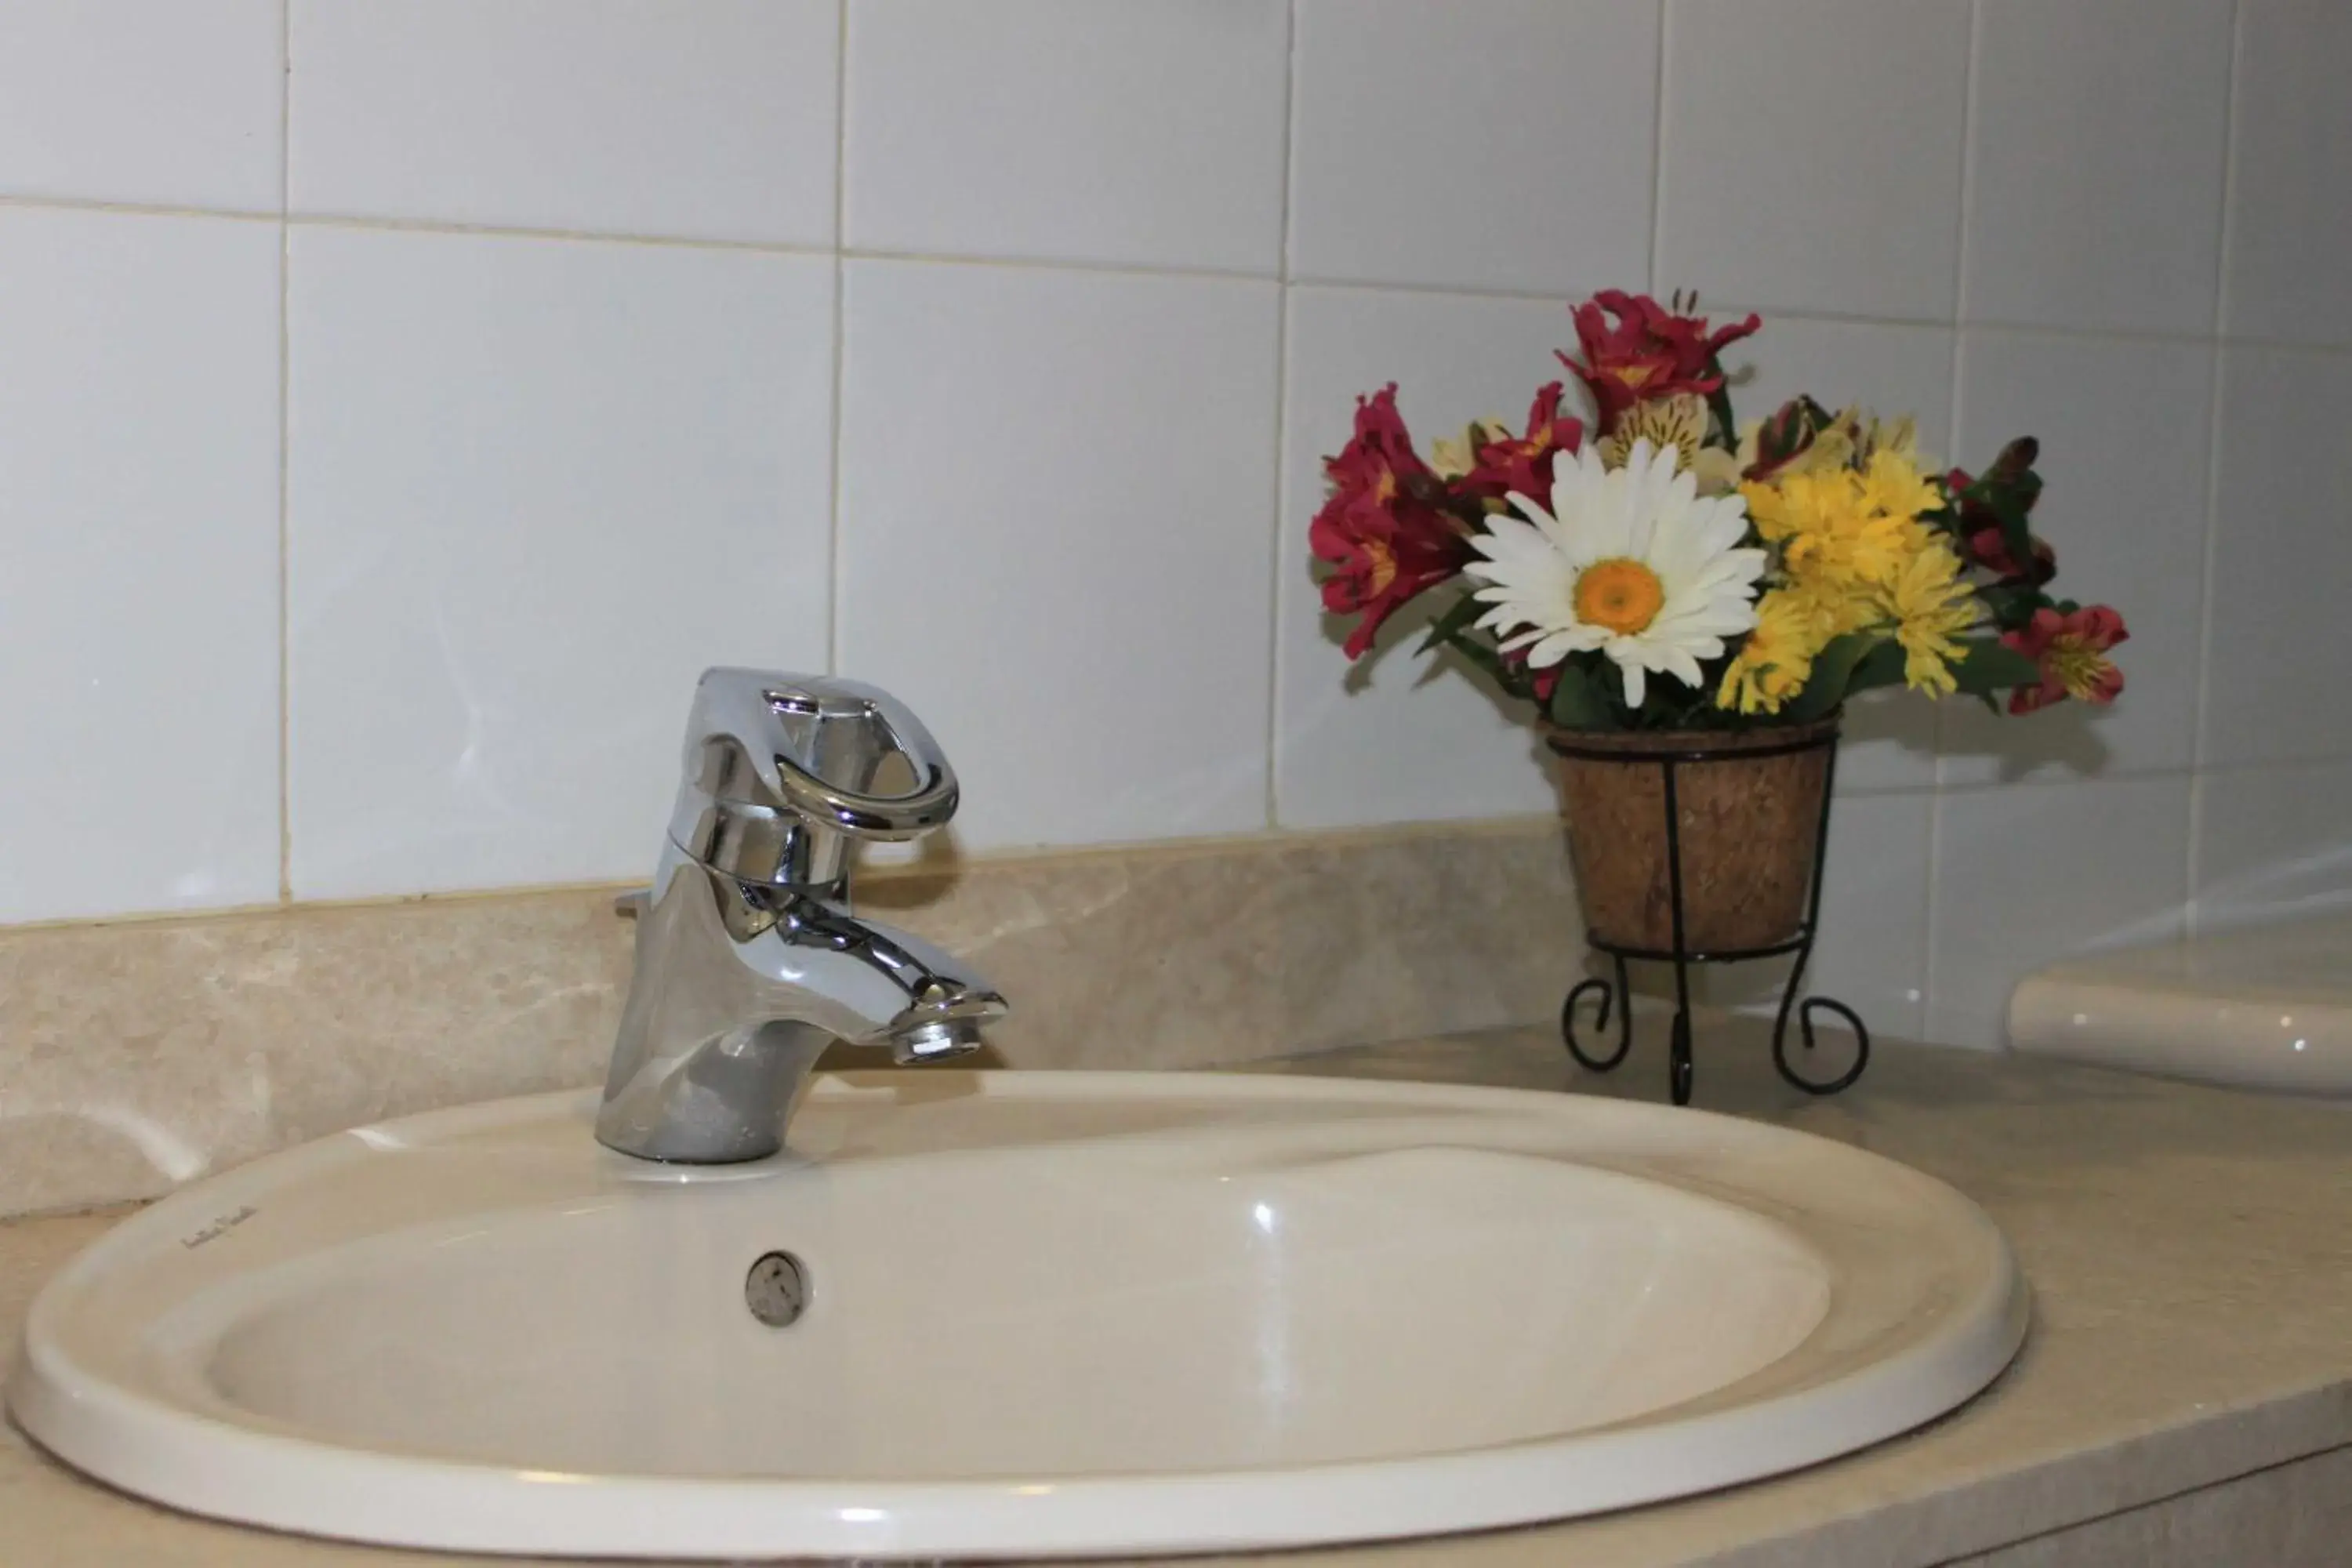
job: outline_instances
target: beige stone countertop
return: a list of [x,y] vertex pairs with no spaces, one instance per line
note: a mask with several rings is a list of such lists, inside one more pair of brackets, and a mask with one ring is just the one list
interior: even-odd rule
[[[1868,1077],[1842,1098],[1813,1101],[1773,1079],[1757,1024],[1715,1020],[1698,1038],[1698,1104],[1768,1120],[1878,1152],[1948,1180],[1984,1205],[2013,1241],[2036,1297],[2032,1331],[2020,1359],[1984,1396],[1920,1432],[1810,1470],[1675,1503],[1525,1530],[1286,1554],[1286,1564],[1528,1565],[1908,1568],[1944,1563],[2352,1444],[2352,1105],[2289,1101],[1999,1056],[1881,1044]],[[497,1562],[338,1546],[213,1524],[164,1512],[78,1479],[0,1428],[0,1565],[276,1565]],[[1254,1066],[1267,1069],[1663,1097],[1654,1017],[1643,1046],[1608,1079],[1575,1068],[1549,1031],[1517,1030],[1375,1047]],[[95,1215],[0,1225],[0,1332],[13,1347],[26,1306],[44,1279],[110,1223]]]

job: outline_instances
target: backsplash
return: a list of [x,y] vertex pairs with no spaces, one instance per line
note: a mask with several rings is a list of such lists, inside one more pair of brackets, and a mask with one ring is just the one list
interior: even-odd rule
[[2329,0],[100,0],[10,8],[0,45],[0,924],[642,879],[667,811],[692,679],[708,663],[838,670],[892,689],[928,720],[965,777],[964,854],[1543,814],[1553,801],[1529,735],[1473,688],[1403,660],[1348,671],[1306,568],[1305,525],[1357,393],[1396,379],[1418,430],[1518,409],[1570,332],[1564,303],[1599,287],[1697,288],[1717,312],[1765,311],[1747,406],[1808,386],[1919,414],[1925,446],[1975,465],[2014,429],[2044,437],[2045,520],[2068,571],[2130,616],[2126,696],[2105,721],[2066,710],[1996,729],[1963,709],[1860,713],[1843,766],[1822,979],[1887,1032],[1986,1046],[2016,975],[2058,952],[2330,897],[2348,886],[2352,627],[2352,270],[2351,12]]
[[[19,931],[0,941],[0,1216],[152,1196],[194,1177],[347,1127],[470,1100],[602,1082],[629,979],[632,929],[605,890],[573,889]],[[1520,1023],[1555,1010],[1570,979],[1574,900],[1557,833],[1538,822],[1389,832],[1261,836],[1139,850],[1069,853],[943,869],[913,868],[867,879],[860,912],[913,929],[981,967],[1013,1004],[1011,1016],[989,1028],[987,1062],[1024,1068],[1165,1068],[1231,1064],[1296,1051]],[[830,1066],[881,1066],[887,1052],[836,1049]]]

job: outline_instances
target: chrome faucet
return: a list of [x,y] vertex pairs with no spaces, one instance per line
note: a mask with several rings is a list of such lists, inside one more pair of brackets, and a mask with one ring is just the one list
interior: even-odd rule
[[[850,912],[851,840],[910,840],[947,824],[959,804],[958,783],[939,747],[914,715],[881,689],[832,678],[713,668],[698,682],[686,740],[684,776],[635,939],[634,972],[595,1129],[599,1141],[624,1153],[651,1160],[717,1163],[760,1159],[782,1147],[784,1126],[820,1054],[834,1040],[888,1045],[900,1063],[940,1059],[977,1048],[982,1026],[1005,1015],[1005,1001],[972,970],[919,939]],[[892,770],[908,784],[900,793],[876,793]]]

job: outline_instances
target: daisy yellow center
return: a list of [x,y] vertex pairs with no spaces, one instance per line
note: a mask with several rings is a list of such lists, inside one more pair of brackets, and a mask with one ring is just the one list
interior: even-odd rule
[[1648,565],[1634,560],[1620,557],[1595,561],[1579,574],[1572,593],[1577,619],[1623,636],[1635,636],[1649,626],[1662,609],[1665,598],[1663,583]]

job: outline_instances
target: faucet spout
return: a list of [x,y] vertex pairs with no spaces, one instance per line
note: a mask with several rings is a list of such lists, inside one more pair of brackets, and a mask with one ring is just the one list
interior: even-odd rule
[[845,913],[805,895],[746,885],[677,856],[638,926],[635,979],[618,1033],[596,1131],[601,1142],[636,1157],[683,1163],[730,1163],[762,1158],[782,1146],[783,1128],[824,1049],[835,1040],[888,1047],[900,1063],[940,1060],[978,1047],[983,1025],[1005,1015],[1006,1004],[985,980],[917,937]]
[[[705,674],[688,744],[688,769],[649,902],[639,916],[632,986],[616,1037],[595,1134],[607,1146],[637,1158],[688,1163],[731,1163],[762,1158],[782,1147],[785,1124],[824,1047],[835,1040],[889,1047],[899,1063],[937,1061],[977,1048],[982,1026],[1008,1011],[1002,996],[970,967],[917,937],[850,912],[848,862],[836,837],[901,837],[936,827],[954,809],[954,778],[920,727],[881,693],[823,679],[716,669]],[[878,724],[884,735],[912,734],[926,752],[919,796],[863,795],[874,769],[849,743]],[[790,800],[743,784],[765,776],[743,757],[772,761],[768,773],[802,781]],[[745,737],[739,716],[764,706],[782,721],[772,732]],[[859,733],[835,742],[820,723],[829,718],[858,721]],[[728,727],[709,731],[711,712],[729,715]],[[910,816],[897,806],[919,797],[923,810]]]

